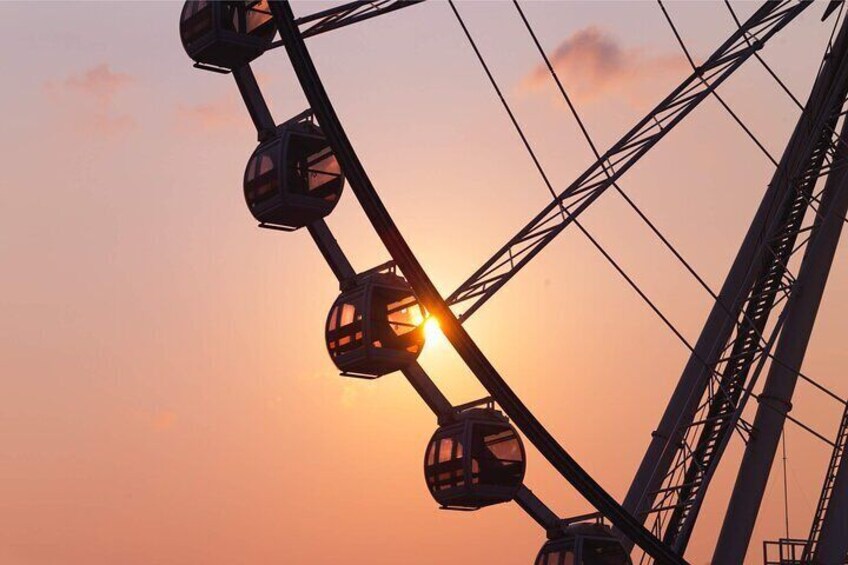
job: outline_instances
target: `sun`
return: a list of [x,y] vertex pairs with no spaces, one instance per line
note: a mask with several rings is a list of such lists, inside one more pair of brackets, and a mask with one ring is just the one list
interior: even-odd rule
[[446,339],[442,333],[438,319],[432,316],[429,316],[424,323],[424,332],[427,344],[435,345],[444,343]]
[[425,317],[421,311],[416,309],[412,314],[412,320],[415,325],[419,327],[423,325],[423,331],[425,339],[425,343],[430,346],[442,346],[448,341],[441,330],[439,320],[434,316],[430,315]]

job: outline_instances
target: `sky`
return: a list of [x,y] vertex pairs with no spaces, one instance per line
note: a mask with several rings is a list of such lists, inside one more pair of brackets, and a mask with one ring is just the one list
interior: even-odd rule
[[[4,2],[0,4],[0,107],[4,108],[0,144],[0,562],[12,565],[255,563],[530,563],[545,535],[515,504],[468,513],[439,511],[422,480],[424,448],[437,423],[399,373],[368,382],[340,377],[325,352],[322,326],[338,286],[306,232],[279,233],[258,229],[244,204],[240,182],[256,136],[231,77],[194,70],[178,39],[179,2]],[[395,221],[440,290],[447,295],[546,204],[549,197],[446,3],[433,1],[310,39],[308,45],[349,136]],[[567,230],[466,324],[471,335],[537,417],[609,492],[622,499],[688,355],[686,350],[578,232]],[[714,288],[720,286],[774,167],[710,98],[628,173],[621,184]],[[609,147],[687,74],[686,63],[655,2],[527,2],[521,3],[600,148]],[[556,187],[565,187],[591,163],[591,153],[551,82],[510,2],[459,3],[459,8]],[[695,340],[711,304],[708,296],[612,192],[583,215],[586,225],[691,341]],[[720,91],[772,153],[779,156],[799,112],[762,69],[750,61]],[[803,370],[844,397],[845,385],[848,256],[839,250]],[[815,5],[768,45],[762,53],[800,99],[808,94],[831,28]],[[792,426],[787,433],[791,535],[805,537],[831,449]],[[702,61],[735,27],[721,2],[670,2],[668,7],[695,58]],[[357,269],[369,268],[389,258],[348,190],[327,222]],[[734,440],[715,478],[687,555],[692,563],[708,563],[741,453],[741,442]],[[277,122],[307,108],[283,51],[271,50],[253,66]],[[443,340],[429,342],[420,362],[455,405],[486,394]],[[526,484],[563,517],[593,509],[530,448]],[[762,541],[783,535],[782,468],[775,467],[748,558],[759,563]],[[793,414],[829,437],[835,433],[841,406],[800,384]],[[297,15],[324,9],[328,3],[297,2]],[[755,3],[733,4],[745,16]]]

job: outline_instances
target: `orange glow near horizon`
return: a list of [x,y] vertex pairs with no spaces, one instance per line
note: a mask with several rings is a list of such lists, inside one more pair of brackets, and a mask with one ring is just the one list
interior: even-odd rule
[[[547,535],[513,503],[469,513],[439,511],[422,476],[423,454],[439,422],[405,377],[397,372],[370,381],[341,377],[327,350],[326,319],[340,286],[306,230],[288,233],[258,228],[244,200],[244,170],[257,144],[257,132],[232,79],[193,69],[178,37],[180,2],[78,3],[1,2],[0,21],[4,85],[0,183],[0,432],[4,455],[0,460],[0,565],[226,565],[530,563]],[[446,297],[551,200],[446,4],[426,2],[328,33],[308,45],[348,136],[393,220],[438,291]],[[462,325],[497,371],[552,435],[616,500],[623,500],[690,353],[576,228],[570,226]],[[773,173],[773,165],[720,106],[707,99],[624,175],[621,186],[712,288],[720,288]],[[556,69],[600,151],[605,151],[689,74],[679,46],[656,2],[521,2]],[[563,189],[596,160],[510,2],[465,2],[460,8],[557,192]],[[607,191],[581,217],[583,224],[689,341],[695,343],[715,301],[614,191]],[[781,154],[799,115],[793,101],[753,59],[720,86],[723,97],[774,157]],[[843,236],[802,370],[842,396],[847,396],[848,240]],[[402,301],[393,321],[397,330],[422,332],[427,342],[416,361],[455,407],[489,396],[440,328],[440,321],[413,300]],[[812,7],[766,45],[763,53],[796,96],[808,94],[833,24]],[[807,536],[832,449],[793,425],[786,428],[790,537]],[[693,564],[709,563],[745,443],[734,436],[713,479],[685,557]],[[349,186],[325,223],[356,269],[384,264],[389,255]],[[737,28],[721,2],[679,2],[669,7],[693,53],[706,57]],[[250,64],[275,121],[280,124],[308,108],[285,54],[275,49]],[[562,518],[593,512],[592,508],[527,441],[527,487]],[[837,431],[844,406],[799,381],[791,415],[830,438]],[[762,563],[761,541],[785,535],[783,469],[774,468],[746,565]],[[292,2],[298,17],[344,2]],[[756,3],[732,2],[746,18]],[[457,314],[472,302],[454,304]]]

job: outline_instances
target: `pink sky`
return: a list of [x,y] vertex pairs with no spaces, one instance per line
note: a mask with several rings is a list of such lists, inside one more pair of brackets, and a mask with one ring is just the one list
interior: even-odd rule
[[[435,419],[399,374],[366,383],[338,377],[325,351],[322,326],[338,287],[306,233],[282,234],[257,229],[243,202],[240,182],[256,137],[231,78],[195,70],[180,46],[177,30],[180,3],[62,3],[0,3],[0,66],[3,70],[0,187],[0,462],[0,563],[14,565],[70,564],[389,563],[530,563],[545,536],[514,504],[468,513],[439,512],[425,488],[421,465]],[[430,2],[308,41],[346,128],[387,206],[440,289],[447,295],[549,199],[445,3]],[[579,234],[567,231],[467,324],[474,338],[538,417],[606,488],[621,500],[687,356],[686,351]],[[719,286],[771,174],[771,165],[712,100],[707,101],[626,177],[622,185],[715,287]],[[599,146],[606,148],[681,79],[686,70],[673,37],[654,2],[526,2],[526,12],[575,94]],[[589,151],[550,82],[537,73],[539,58],[508,2],[459,5],[556,185],[564,187],[591,162]],[[620,200],[610,193],[585,214],[585,223],[692,341],[711,303]],[[845,382],[848,257],[839,252],[804,370],[841,394],[848,394]],[[749,63],[721,91],[773,152],[779,154],[798,112],[755,63]],[[763,52],[802,99],[808,92],[830,29],[814,6]],[[805,536],[830,449],[793,427],[788,431],[792,535]],[[734,25],[721,3],[671,3],[669,7],[696,56],[706,55],[730,33]],[[349,192],[328,221],[356,267],[364,270],[388,258]],[[741,450],[734,442],[712,487],[687,557],[694,563],[707,563]],[[306,108],[283,52],[273,50],[254,66],[279,122]],[[457,405],[484,394],[444,343],[427,346],[421,362]],[[563,517],[592,510],[531,448],[526,483]],[[794,414],[827,435],[835,432],[840,407],[801,385]],[[782,485],[772,480],[751,548],[750,563],[760,560],[760,540],[782,535]],[[303,15],[325,5],[301,2],[294,9]]]

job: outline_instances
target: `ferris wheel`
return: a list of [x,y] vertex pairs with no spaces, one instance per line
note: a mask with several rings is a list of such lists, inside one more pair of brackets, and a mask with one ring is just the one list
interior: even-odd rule
[[[728,1],[715,7],[730,11],[737,28],[700,64],[695,61],[662,0],[657,5],[691,67],[689,75],[604,153],[597,148],[518,0],[513,0],[516,14],[594,154],[596,160],[564,190],[555,189],[461,14],[461,5],[447,3],[539,175],[551,193],[550,202],[447,297],[441,296],[393,221],[348,138],[307,49],[304,39],[416,5],[423,0],[356,1],[297,17],[287,2],[272,0],[223,1],[187,0],[179,23],[182,42],[196,68],[233,75],[260,141],[247,164],[242,186],[248,208],[261,227],[285,232],[306,228],[339,282],[341,292],[328,311],[325,336],[328,354],[343,376],[371,379],[400,371],[437,417],[438,426],[424,452],[425,485],[440,507],[465,511],[513,501],[540,526],[546,539],[535,560],[536,565],[616,565],[634,562],[681,563],[709,487],[730,441],[738,435],[744,443],[744,454],[713,556],[713,564],[743,563],[786,421],[800,426],[833,446],[808,537],[763,542],[766,564],[848,563],[848,459],[843,457],[848,438],[848,403],[800,370],[848,210],[848,30],[841,0],[824,3],[822,31],[830,36],[815,79],[805,103],[790,90],[759,52],[813,3],[805,0],[769,0],[742,20]],[[582,233],[691,353],[623,502],[616,501],[560,444],[514,392],[462,325],[569,225]],[[619,185],[626,173],[708,97],[714,98],[774,164],[773,175],[721,288],[714,291]],[[618,193],[713,300],[699,337],[691,343],[582,224],[579,216],[607,193]],[[718,92],[723,82],[751,59],[768,71],[775,84],[800,110],[800,117],[782,155],[775,159]],[[459,406],[452,405],[417,361],[425,343],[424,320],[435,317],[448,341],[490,396]],[[392,260],[359,273],[353,268],[325,222],[341,198],[348,183]],[[266,52],[283,47],[310,107],[280,124],[272,117],[249,63]],[[566,519],[557,515],[524,484],[527,457],[523,441],[528,441],[598,512]],[[844,408],[836,436],[825,437],[790,414],[795,387],[800,380],[820,389]],[[758,403],[753,422],[743,418],[743,410],[752,399]]]

